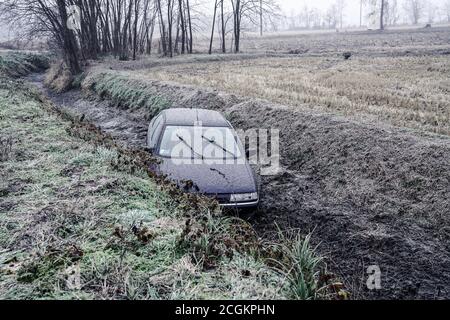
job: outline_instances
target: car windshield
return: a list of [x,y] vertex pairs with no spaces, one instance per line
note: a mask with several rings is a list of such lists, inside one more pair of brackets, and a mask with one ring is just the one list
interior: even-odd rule
[[225,127],[205,127],[183,126],[166,126],[159,149],[159,155],[167,158],[190,159],[194,158],[211,159],[238,159],[242,157],[242,151],[237,139],[233,133],[232,129]]

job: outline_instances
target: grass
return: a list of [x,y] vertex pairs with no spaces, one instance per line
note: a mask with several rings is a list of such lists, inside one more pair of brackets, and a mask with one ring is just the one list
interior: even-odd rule
[[26,75],[32,72],[41,71],[47,69],[49,66],[49,59],[46,55],[20,52],[8,52],[3,54],[0,53],[0,75],[12,77],[17,77]]
[[[118,107],[135,109],[140,108],[145,109],[150,119],[158,114],[162,110],[170,107],[170,103],[162,96],[155,91],[151,86],[136,80],[130,79],[117,74],[105,73],[100,73],[97,78],[93,77],[87,78],[82,84],[85,90],[88,90],[95,93],[99,97],[110,101]],[[102,81],[97,81],[98,78]]]
[[414,52],[429,52],[436,49],[441,49],[446,50],[450,49],[448,41],[449,29],[448,25],[435,28],[426,29],[421,26],[393,28],[389,27],[384,32],[361,30],[363,31],[354,31],[341,30],[341,32],[337,32],[333,30],[325,31],[302,31],[280,32],[271,34],[267,34],[263,37],[256,35],[242,39],[242,50],[245,52],[265,52],[288,53],[297,50],[312,55],[334,55],[348,51],[360,54],[394,55],[403,54],[407,51]]
[[239,219],[222,217],[214,202],[194,196],[186,195],[166,182],[147,171],[149,155],[121,147],[94,127],[80,122],[69,115],[59,113],[36,93],[25,86],[22,82],[0,77],[0,137],[2,142],[0,168],[0,299],[285,299],[291,297],[286,279],[268,264],[266,258],[262,253],[267,244],[260,243],[251,227]]
[[322,257],[316,255],[315,250],[310,244],[311,234],[303,238],[298,234],[288,236],[281,234],[282,241],[278,244],[276,249],[280,254],[281,259],[272,259],[272,261],[278,271],[287,281],[289,285],[289,293],[292,299],[305,300],[316,299],[320,293],[326,289],[326,287],[320,287],[320,267],[324,262]]
[[77,77],[72,76],[70,71],[62,60],[60,60],[51,64],[48,69],[45,77],[44,84],[55,92],[60,93],[64,92],[78,86],[75,80],[82,76],[81,74]]

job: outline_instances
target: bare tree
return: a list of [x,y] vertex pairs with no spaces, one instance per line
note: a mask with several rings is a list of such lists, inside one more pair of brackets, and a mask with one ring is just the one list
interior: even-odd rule
[[385,10],[385,4],[386,4],[385,0],[380,0],[380,30],[384,30],[385,28]]
[[398,4],[398,0],[388,0],[388,3],[386,7],[387,11],[385,14],[386,18],[385,20],[387,24],[393,26],[397,25],[399,19]]
[[183,0],[178,0],[179,8],[179,12],[181,27],[182,39],[181,37],[182,47],[181,53],[183,54],[185,53],[186,43],[186,29],[185,25],[186,25],[185,21],[184,12],[184,7]]
[[221,0],[221,38],[222,44],[221,42],[222,52],[225,53],[226,53],[226,26],[225,15],[224,4],[224,0]]
[[279,8],[275,0],[231,0],[231,3],[233,15],[233,20],[234,24],[233,28],[234,50],[237,54],[240,50],[240,41],[242,30],[243,25],[243,21],[251,25],[257,26],[257,25],[261,26],[265,19],[269,20],[276,15]]
[[72,74],[77,74],[81,72],[78,54],[78,48],[76,40],[73,31],[69,29],[67,24],[68,18],[67,9],[67,5],[65,0],[57,0],[57,6],[59,15],[59,19],[57,21],[60,29],[59,32],[62,39],[61,40],[65,58],[68,65]]
[[444,5],[444,12],[446,13],[447,21],[448,22],[450,23],[450,0],[447,0]]
[[305,5],[302,10],[302,12],[299,18],[300,18],[300,21],[303,21],[303,26],[307,29],[309,29],[311,27],[311,23],[312,9],[309,8],[308,5]]
[[417,25],[422,17],[423,17],[424,5],[424,4],[423,0],[406,0],[404,3],[404,9],[408,16],[411,22],[415,25]]
[[138,28],[139,14],[140,4],[140,0],[135,0],[134,5],[134,16],[133,35],[133,60],[136,60],[137,49],[138,39],[137,40],[138,34]]
[[191,0],[186,0],[186,10],[188,18],[189,37],[189,53],[193,54],[193,31],[191,15],[191,9],[189,1]]
[[76,37],[76,32],[68,27],[68,20],[69,16],[67,10],[68,0],[60,0],[4,0],[0,2],[0,14],[9,24],[16,25],[21,31],[30,35],[43,35],[52,37],[61,49],[63,54],[64,59],[69,69],[74,74],[81,72],[80,59],[82,55]]
[[335,4],[338,18],[339,26],[342,30],[343,26],[344,16],[344,11],[346,7],[346,0],[336,0],[336,2]]
[[262,38],[263,34],[263,28],[264,30],[263,19],[264,14],[263,11],[263,0],[260,0],[260,13],[259,11],[260,17],[260,35]]
[[360,27],[362,27],[363,17],[363,16],[364,0],[360,0]]
[[328,28],[332,29],[337,27],[339,19],[339,15],[338,11],[337,6],[334,2],[333,4],[331,4],[326,13],[325,20],[327,24]]
[[426,5],[427,20],[429,24],[431,24],[435,22],[436,17],[438,9],[438,8],[435,4],[430,1],[428,1]]
[[218,0],[215,0],[214,9],[213,20],[212,24],[212,28],[210,40],[209,50],[209,54],[212,54],[212,50],[214,34],[214,30],[216,22],[216,17],[218,5]]

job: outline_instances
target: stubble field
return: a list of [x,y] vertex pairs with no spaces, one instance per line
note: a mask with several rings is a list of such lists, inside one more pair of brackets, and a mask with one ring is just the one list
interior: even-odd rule
[[[205,56],[185,59],[181,58],[167,65],[142,61],[128,64],[126,69],[134,69],[127,76],[168,81],[211,88],[242,96],[264,99],[285,105],[306,107],[315,111],[338,114],[372,122],[380,121],[399,127],[406,127],[439,134],[450,135],[450,28],[442,29],[388,32],[384,34],[365,32],[346,34],[327,33],[323,34],[289,35],[282,37],[251,38],[244,43],[245,54],[239,60],[239,55],[229,60]],[[346,61],[342,55],[347,52],[353,55]]]

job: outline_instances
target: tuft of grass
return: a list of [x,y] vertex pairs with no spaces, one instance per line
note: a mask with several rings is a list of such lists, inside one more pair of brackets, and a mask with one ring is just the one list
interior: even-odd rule
[[222,257],[232,258],[236,252],[243,254],[252,254],[258,251],[260,244],[257,236],[252,227],[246,222],[238,218],[232,217],[215,217],[209,213],[205,215],[187,220],[179,240],[180,246],[186,248],[192,252],[195,262],[200,265],[205,269],[213,268],[217,266]]
[[26,53],[20,52],[9,52],[5,54],[0,54],[0,75],[11,77],[17,77],[24,76],[30,73],[47,69],[49,66],[49,57],[45,55],[41,54]]
[[69,90],[79,85],[79,80],[78,80],[80,76],[77,76],[77,81],[75,81],[75,78],[62,60],[60,60],[50,65],[50,67],[46,73],[44,84],[56,92],[59,93]]
[[299,234],[291,235],[287,235],[280,232],[281,241],[272,248],[275,252],[271,253],[277,256],[276,258],[269,258],[270,262],[274,267],[287,281],[287,291],[290,298],[300,300],[309,300],[321,298],[325,296],[327,287],[322,283],[321,276],[326,270],[326,266],[323,257],[317,255],[316,250],[311,244],[311,234],[304,237]]
[[122,108],[131,109],[144,109],[149,118],[153,117],[163,110],[170,107],[170,101],[160,95],[152,89],[152,87],[142,82],[130,79],[120,75],[112,73],[102,73],[89,74],[82,84],[83,89],[93,92],[101,98],[107,99],[117,106]]

